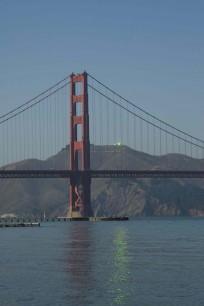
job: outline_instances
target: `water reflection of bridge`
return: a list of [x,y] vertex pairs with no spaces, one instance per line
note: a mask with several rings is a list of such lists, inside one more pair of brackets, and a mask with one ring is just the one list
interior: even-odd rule
[[65,266],[67,289],[66,298],[70,305],[81,305],[85,306],[92,305],[125,305],[125,302],[128,301],[128,293],[130,293],[129,276],[130,271],[131,257],[128,248],[128,230],[121,224],[113,224],[105,228],[98,223],[80,223],[78,227],[75,223],[69,223],[66,229],[67,241],[64,246],[63,265]]

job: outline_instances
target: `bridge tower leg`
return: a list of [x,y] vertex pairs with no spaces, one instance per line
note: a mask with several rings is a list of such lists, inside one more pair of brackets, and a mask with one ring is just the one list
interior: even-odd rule
[[[90,201],[90,195],[91,177],[89,172],[90,168],[90,151],[89,128],[88,96],[87,74],[85,71],[83,74],[71,75],[70,78],[70,170],[73,170],[70,180],[70,205],[68,213],[68,217],[89,217],[92,215]],[[80,92],[78,92],[77,88],[80,88]],[[79,173],[78,170],[82,170]]]

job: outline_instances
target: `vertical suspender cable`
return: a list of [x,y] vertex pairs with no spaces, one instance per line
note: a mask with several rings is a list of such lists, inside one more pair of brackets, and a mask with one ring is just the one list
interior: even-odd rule
[[[109,134],[110,134],[109,127],[109,101],[107,97],[107,87],[106,89],[106,116],[107,120],[106,118],[107,124],[107,158],[108,162],[110,160],[109,155],[110,155],[109,151],[110,151]],[[110,167],[110,161],[107,165]]]
[[[1,161],[3,167],[5,164],[5,134],[4,136],[5,130],[5,121],[2,125],[2,140],[1,138],[2,142],[2,160]],[[4,121],[4,118],[3,119]]]
[[147,125],[147,152],[149,155],[149,128],[148,117],[148,113],[147,116],[147,123],[146,121]]
[[153,119],[153,129],[154,143],[154,157],[156,155],[156,151],[155,146],[156,148],[155,144],[155,140],[156,142],[155,137],[155,130],[154,117]]
[[137,118],[138,117],[134,116],[134,150],[136,150],[136,144],[137,130],[137,121],[136,123]]
[[14,152],[13,147],[13,128],[12,119],[8,120],[10,121],[10,131],[11,129],[10,134],[11,132],[10,139],[10,144],[11,158],[11,163],[15,162],[14,161],[13,154],[14,153],[13,150]]
[[52,168],[52,154],[53,140],[54,136],[52,130],[53,121],[52,112],[52,104],[51,95],[49,98],[49,107],[48,111],[49,115],[48,118],[49,134],[49,140],[50,146],[49,159],[50,163],[49,168]]
[[[123,140],[123,127],[122,112],[122,108],[120,107],[120,129],[121,145],[120,149],[121,153],[121,169],[123,169],[123,145],[124,141]],[[120,99],[120,105],[121,107],[121,97]]]
[[93,144],[92,145],[92,156],[91,165],[91,169],[94,169],[94,161],[95,151],[94,136],[94,117],[93,119],[94,115],[94,99],[93,84],[93,78],[92,80],[91,96],[91,112],[90,116],[91,122],[91,126],[92,140]]
[[57,142],[57,111],[56,96],[56,92],[54,95],[54,113],[55,111],[54,118],[55,118],[54,121],[54,129],[55,137],[54,148],[54,152],[53,156],[56,152]]
[[[27,138],[26,142],[27,140],[27,157],[29,160],[30,156],[29,150],[30,144],[29,129],[29,108],[27,111],[27,115],[26,122],[27,120],[26,124]],[[30,166],[30,163],[29,164]]]
[[35,159],[37,159],[37,113],[36,115],[37,110],[35,106],[34,110],[35,108]]
[[65,100],[65,95],[66,87],[63,88],[62,97],[62,111],[61,109],[62,113],[62,143],[64,148],[66,146],[65,137],[65,122],[67,122],[63,119],[65,119],[64,117],[65,113],[66,115],[64,102]]
[[8,148],[8,144],[9,140],[8,133],[8,118],[6,121],[6,148],[7,146],[6,151],[6,164],[8,164],[8,151],[9,153]]
[[69,128],[67,122],[69,114],[68,111],[69,107],[68,106],[67,91],[66,87],[65,86],[64,99],[64,124],[65,128],[64,129],[64,141],[66,146],[69,142],[69,133],[68,133],[70,126]]
[[103,108],[103,97],[101,94],[101,113],[100,114],[102,122],[101,135],[101,140],[103,148],[103,153],[104,151],[104,144],[103,137],[104,123],[103,117],[104,113]]
[[191,138],[191,148],[190,146],[191,154],[191,159],[193,157],[192,154],[192,136]]
[[173,127],[172,129],[172,151],[174,154],[174,140],[173,131]]
[[129,128],[129,106],[127,102],[127,143],[128,147],[130,147],[129,138],[130,131]]
[[[47,142],[46,146],[47,150],[46,155],[47,153],[47,158],[51,157],[50,156],[50,146],[49,131],[49,97],[47,98],[46,107],[46,112],[47,118],[46,122],[47,124],[46,129],[47,127],[46,131],[48,133],[46,133],[47,135],[46,140],[47,138]],[[49,165],[46,166],[49,167]]]
[[101,164],[103,164],[104,151],[102,139],[103,121],[102,112],[102,98],[100,84],[99,85],[99,92],[98,96],[99,102],[99,113],[100,121],[99,128],[99,132],[100,138],[99,136],[100,142],[100,156]]
[[162,141],[162,137],[161,132],[162,134],[161,127],[161,120],[160,123],[160,157],[162,155],[162,151],[161,147],[162,147],[161,143]]
[[18,119],[19,123],[19,136],[18,143],[19,141],[19,146],[20,156],[19,154],[20,158],[20,161],[22,159],[21,150],[21,145],[22,141],[21,136],[21,121],[20,110],[19,108],[19,112],[18,116],[19,120]]
[[[64,89],[63,87],[61,91],[60,106],[60,114],[59,112],[60,116],[60,124],[61,122],[60,127],[60,149],[63,149],[64,145],[63,136],[63,124],[64,126],[63,119],[63,107],[64,103],[63,105],[64,93]],[[61,158],[60,162],[61,170],[64,170],[63,163],[63,154],[60,154]]]
[[[113,125],[114,131],[113,135],[114,141],[113,139],[114,145],[114,170],[116,167],[116,155],[115,157],[116,153],[116,113],[115,102],[113,105]],[[113,96],[113,101],[115,101],[114,98],[114,93]]]
[[[33,116],[34,112],[33,107],[31,110],[31,157],[33,162],[34,155],[33,150],[34,152],[34,114]],[[33,167],[33,165],[31,165],[31,170]],[[19,143],[19,138],[18,141]]]
[[[61,150],[60,145],[60,129],[59,131],[60,127],[60,123],[59,119],[61,118],[59,118],[60,112],[60,105],[59,100],[60,102],[59,94],[60,94],[59,90],[56,94],[57,96],[57,120],[58,124],[57,129],[58,129],[57,140],[57,150],[56,154],[57,153]],[[59,169],[59,164],[58,167]]]
[[202,149],[202,158],[204,158],[204,146]]
[[[143,147],[142,134],[142,119],[140,118],[140,136],[141,140],[140,138],[141,144],[141,153],[143,151]],[[141,109],[140,111],[140,116],[141,118]]]
[[179,139],[178,137],[179,142],[179,155],[181,151],[180,150],[181,149],[180,146],[180,131],[179,134]]
[[25,144],[26,140],[26,136],[25,121],[25,110],[22,114],[23,124],[23,152],[24,150],[23,157],[24,161],[26,158],[26,151],[25,153],[26,149],[26,142]]
[[42,158],[43,162],[45,158],[44,156],[44,152],[45,140],[45,119],[46,121],[44,110],[45,104],[47,101],[47,97],[46,99],[42,104],[42,119],[43,117],[42,122]]
[[[42,150],[41,146],[42,142],[41,140],[42,136],[41,123],[41,117],[40,112],[41,114],[40,108],[40,104],[42,103],[39,103],[38,106],[38,114],[37,118],[38,122],[37,126],[38,130],[38,137],[39,153],[39,160],[41,161],[42,159]],[[39,163],[41,164],[41,162]]]
[[94,147],[94,151],[93,166],[95,165],[94,169],[95,167],[96,169],[95,155],[96,153],[96,159],[98,158],[97,153],[96,135],[96,129],[95,131],[96,127],[95,124],[96,108],[96,94],[94,90],[93,93],[93,112],[92,116],[93,120],[93,137]]

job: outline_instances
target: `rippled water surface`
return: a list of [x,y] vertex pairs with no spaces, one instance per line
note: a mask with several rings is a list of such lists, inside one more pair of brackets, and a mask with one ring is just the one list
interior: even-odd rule
[[204,305],[204,219],[176,218],[147,219],[132,220],[127,222],[54,222],[42,223],[40,228],[0,228],[0,234],[0,305],[33,305],[164,305]]

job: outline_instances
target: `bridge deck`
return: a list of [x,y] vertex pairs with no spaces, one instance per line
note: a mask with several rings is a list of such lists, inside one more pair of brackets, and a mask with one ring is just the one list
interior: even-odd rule
[[4,179],[13,178],[69,178],[73,175],[77,175],[81,176],[85,175],[89,175],[93,178],[204,178],[204,171],[198,171],[194,170],[192,171],[186,170],[188,171],[162,170],[98,170],[82,171],[60,170],[0,170],[0,178]]

